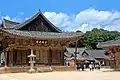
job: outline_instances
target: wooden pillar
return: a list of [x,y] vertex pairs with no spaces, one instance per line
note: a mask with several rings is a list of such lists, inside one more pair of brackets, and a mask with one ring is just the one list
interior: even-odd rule
[[5,64],[4,66],[7,67],[7,51],[4,50],[4,54]]
[[30,49],[28,49],[26,53],[26,65],[29,65],[29,63],[28,60],[29,62],[28,56],[30,52]]
[[52,52],[51,48],[49,48],[48,59],[48,63],[51,67],[52,63]]
[[61,65],[64,65],[64,56],[63,47],[61,47],[61,51],[60,52],[61,56],[60,57],[61,61]]
[[75,44],[75,53],[74,51],[75,57],[75,65],[76,67],[76,63],[77,53],[77,46],[78,42],[77,44],[78,41],[76,41]]
[[118,52],[116,52],[115,55],[116,67],[118,68],[120,65],[120,54],[119,56],[120,53]]
[[17,58],[16,54],[16,51],[17,50],[13,49],[13,66],[17,65],[16,64],[16,56]]
[[9,51],[8,51],[6,55],[7,57],[7,63],[6,63],[8,67],[10,62],[9,57],[10,55],[8,54],[10,54]]
[[29,65],[29,60],[28,55],[32,54],[31,53],[31,49],[28,49],[27,54],[27,64],[29,67],[30,63]]
[[11,50],[9,56],[9,62],[10,60],[9,65],[12,66],[13,66],[13,50]]
[[7,64],[8,62],[8,66],[13,66],[13,60],[14,62],[13,57],[13,50],[14,49],[10,50],[9,51],[7,54],[7,62],[8,60]]

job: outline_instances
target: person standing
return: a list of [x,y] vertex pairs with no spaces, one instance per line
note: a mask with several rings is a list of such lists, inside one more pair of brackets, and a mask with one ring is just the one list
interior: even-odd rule
[[89,64],[89,68],[91,72],[92,69],[92,64]]
[[81,68],[83,72],[84,70],[84,64],[85,63],[81,62]]
[[92,64],[93,63],[89,64],[89,68],[91,72],[92,69],[93,72],[94,68],[94,65]]

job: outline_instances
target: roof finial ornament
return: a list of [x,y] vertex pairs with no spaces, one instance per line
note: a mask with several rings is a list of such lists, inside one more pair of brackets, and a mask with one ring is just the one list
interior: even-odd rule
[[40,8],[38,11],[41,13],[41,12]]

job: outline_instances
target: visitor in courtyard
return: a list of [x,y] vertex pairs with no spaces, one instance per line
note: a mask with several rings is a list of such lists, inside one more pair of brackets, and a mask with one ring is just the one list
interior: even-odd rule
[[99,64],[95,64],[95,69],[100,69],[100,65]]
[[76,68],[78,72],[80,69],[80,65],[78,64],[76,64]]
[[4,64],[4,60],[2,58],[1,60],[1,66],[5,65]]
[[70,66],[70,63],[68,62],[67,66]]
[[102,64],[98,63],[97,67],[100,71],[101,66],[101,65]]
[[90,71],[93,71],[94,70],[94,66],[92,62],[90,65],[89,63],[89,67]]
[[80,66],[82,70],[83,72],[84,70],[84,64],[85,63],[81,62]]
[[67,62],[65,58],[64,60],[64,65],[66,65],[66,61]]
[[64,65],[69,66],[69,62],[65,59],[64,61]]

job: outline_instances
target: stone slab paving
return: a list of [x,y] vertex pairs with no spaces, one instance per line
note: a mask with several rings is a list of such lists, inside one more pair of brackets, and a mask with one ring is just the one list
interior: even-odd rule
[[41,73],[36,73],[32,74],[26,73],[12,73],[4,74],[0,74],[0,80],[120,80],[120,72],[101,72],[104,70],[100,71],[96,71],[98,70],[92,71],[87,70],[85,71],[73,71],[59,72],[55,72]]

